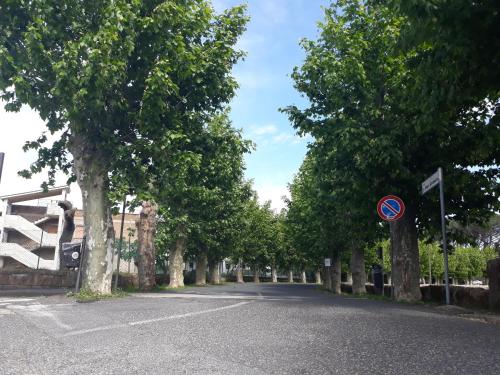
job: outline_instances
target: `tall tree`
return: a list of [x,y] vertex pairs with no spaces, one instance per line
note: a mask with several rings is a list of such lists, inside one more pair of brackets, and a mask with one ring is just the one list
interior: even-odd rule
[[[48,131],[59,134],[59,139],[50,146],[43,145],[48,138],[44,135],[25,146],[38,150],[38,159],[23,175],[28,177],[49,167],[49,183],[53,183],[56,168],[72,175],[81,188],[88,248],[85,267],[84,287],[96,292],[109,293],[111,288],[113,245],[114,232],[111,219],[111,203],[108,197],[111,173],[126,175],[149,171],[142,164],[149,164],[155,148],[160,148],[164,157],[170,153],[168,140],[171,135],[181,133],[194,112],[205,113],[216,110],[233,96],[236,83],[229,73],[233,65],[243,54],[233,48],[246,23],[243,7],[233,8],[217,16],[208,1],[200,0],[174,0],[97,2],[88,0],[38,0],[26,2],[7,0],[0,3],[0,93],[8,111],[17,111],[24,103],[36,110],[46,123]],[[131,187],[134,179],[128,178]]]
[[[216,114],[204,127],[187,137],[179,137],[175,141],[179,150],[178,159],[170,159],[161,163],[164,168],[161,177],[157,182],[157,197],[164,214],[163,224],[172,240],[177,244],[169,248],[170,268],[170,286],[175,287],[183,285],[182,264],[189,248],[191,256],[197,259],[197,284],[205,284],[207,267],[209,260],[213,269],[224,256],[223,243],[230,241],[230,228],[241,198],[241,186],[244,168],[243,154],[250,151],[252,144],[242,138],[241,133],[232,127],[226,113]],[[181,243],[177,240],[181,235],[184,239]]]
[[155,248],[154,239],[156,230],[157,210],[156,204],[152,201],[144,201],[142,204],[142,208],[139,219],[136,223],[138,236],[138,266],[139,288],[142,291],[151,291],[156,284]]
[[[293,75],[297,89],[307,96],[312,104],[303,111],[294,106],[287,109],[293,123],[300,132],[313,134],[319,145],[325,144],[322,153],[326,160],[344,161],[344,168],[329,164],[333,176],[351,184],[341,184],[347,191],[366,202],[390,193],[402,196],[407,207],[404,218],[390,225],[393,265],[392,269],[396,298],[402,300],[418,300],[420,296],[419,283],[418,230],[426,236],[432,236],[438,231],[439,215],[437,196],[430,194],[422,197],[418,189],[423,180],[441,166],[453,184],[446,185],[447,211],[459,220],[480,221],[486,220],[498,204],[498,170],[495,166],[495,147],[488,147],[492,139],[498,139],[498,127],[483,116],[447,116],[433,111],[431,122],[416,94],[421,88],[420,72],[412,64],[422,51],[416,48],[401,51],[400,44],[401,27],[408,20],[383,3],[376,1],[346,0],[338,3],[325,10],[325,21],[320,25],[321,35],[317,41],[303,41],[307,57],[302,67],[296,69]],[[370,220],[375,227],[374,205],[357,204],[363,221]],[[471,166],[482,166],[478,170]],[[366,210],[372,206],[371,213]]]

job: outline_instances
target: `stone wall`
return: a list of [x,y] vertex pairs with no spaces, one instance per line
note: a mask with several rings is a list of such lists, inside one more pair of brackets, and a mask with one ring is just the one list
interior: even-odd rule
[[2,270],[0,273],[0,289],[29,288],[72,288],[75,286],[77,273],[73,271],[58,271],[38,270],[6,271]]
[[500,311],[500,258],[496,258],[488,261],[487,266],[487,271],[489,282],[490,295],[489,296],[489,302],[492,309],[495,310]]
[[[489,297],[489,292],[488,288],[451,285],[450,288],[450,302],[455,305],[467,308],[486,309],[490,308]],[[441,303],[445,303],[445,285],[426,285],[420,287],[423,301]],[[343,293],[352,293],[352,288],[350,284],[342,282],[341,289]],[[384,295],[387,297],[391,297],[391,285],[385,285],[384,290]],[[366,287],[367,293],[374,294],[373,284],[367,284]]]

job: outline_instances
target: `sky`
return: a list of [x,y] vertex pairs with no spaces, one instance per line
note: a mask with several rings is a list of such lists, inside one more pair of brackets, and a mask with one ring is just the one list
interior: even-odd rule
[[[293,82],[290,76],[295,66],[301,65],[304,54],[298,42],[303,38],[317,38],[317,22],[323,18],[322,6],[327,6],[330,1],[320,0],[247,0],[248,13],[251,18],[247,30],[236,46],[247,53],[245,60],[237,64],[233,72],[240,86],[235,97],[230,104],[233,126],[242,130],[245,138],[253,140],[256,145],[256,150],[246,157],[246,177],[253,180],[261,202],[271,200],[273,209],[279,210],[284,207],[283,196],[288,195],[287,184],[291,182],[303,159],[307,149],[308,138],[302,138],[296,135],[285,114],[279,112],[279,109],[290,105],[306,106],[307,102],[293,87]],[[26,107],[17,113],[7,113],[0,105],[0,151],[6,154],[0,188],[1,195],[38,189],[46,176],[42,174],[35,176],[29,181],[17,176],[17,171],[28,167],[35,159],[35,153],[23,153],[22,148],[24,142],[35,139],[44,131],[44,123],[35,112]],[[229,7],[245,3],[240,0],[213,0],[214,7],[219,13]],[[81,208],[80,192],[76,184],[72,184],[69,199]],[[67,178],[60,173],[57,179],[58,185],[64,185]]]

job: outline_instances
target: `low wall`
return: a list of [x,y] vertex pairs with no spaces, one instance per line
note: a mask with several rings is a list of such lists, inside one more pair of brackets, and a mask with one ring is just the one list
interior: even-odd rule
[[[450,288],[450,302],[455,305],[468,308],[488,309],[490,307],[489,302],[489,290],[485,288],[477,287],[460,286],[452,285]],[[441,303],[445,302],[445,285],[426,285],[420,287],[423,301]],[[347,293],[352,293],[352,284],[342,283],[341,288],[342,292]],[[384,294],[387,298],[391,296],[391,285],[385,285],[384,290]],[[367,284],[366,287],[367,293],[374,294],[373,284]]]
[[77,273],[73,271],[26,270],[21,271],[17,270],[8,271],[0,271],[0,289],[29,288],[71,288],[75,286]]
[[[481,287],[475,287],[452,285],[450,287],[450,303],[456,305],[463,307],[470,308],[489,309],[489,290]],[[445,303],[445,285],[427,285],[425,286],[421,286],[422,298],[424,301],[428,301],[440,303]]]

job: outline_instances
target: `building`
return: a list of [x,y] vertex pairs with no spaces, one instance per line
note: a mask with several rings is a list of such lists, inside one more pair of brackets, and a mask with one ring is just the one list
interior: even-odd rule
[[[0,199],[0,269],[11,270],[36,269],[59,270],[59,240],[61,236],[64,224],[64,212],[58,205],[58,201],[64,201],[69,191],[69,186],[49,188],[47,191],[40,190],[3,196]],[[137,214],[126,213],[124,224],[124,239],[125,245],[136,240],[135,227],[135,221],[139,218]],[[84,232],[83,214],[82,210],[77,210],[74,217],[75,229],[73,236],[73,242],[81,242]],[[136,273],[137,270],[133,261],[127,262],[121,260],[120,265],[120,272]],[[113,220],[116,238],[120,236],[121,215],[114,215]],[[116,264],[117,256],[115,255],[114,264]]]
[[69,190],[68,186],[49,188],[47,191],[40,190],[23,193],[8,195],[0,197],[0,208],[1,212],[0,223],[0,268],[11,269],[18,269],[29,268],[34,269],[57,270],[59,266],[59,240],[63,227],[64,213],[57,203],[61,200],[65,200]]

